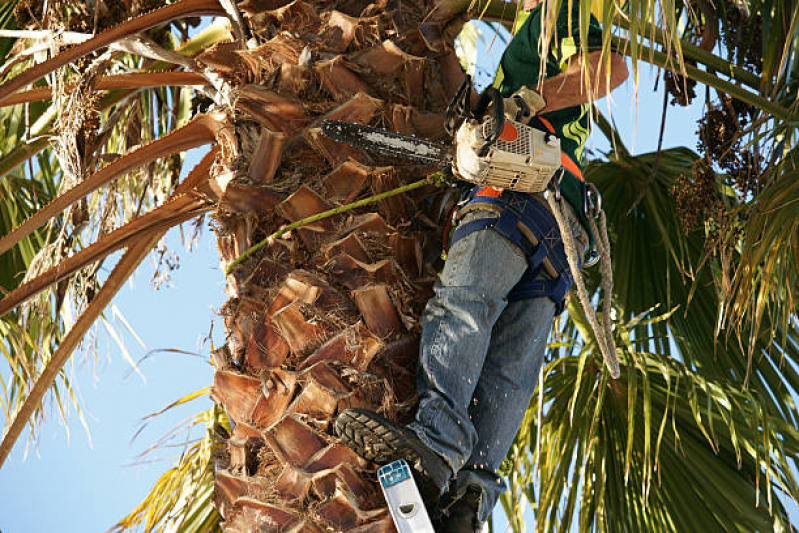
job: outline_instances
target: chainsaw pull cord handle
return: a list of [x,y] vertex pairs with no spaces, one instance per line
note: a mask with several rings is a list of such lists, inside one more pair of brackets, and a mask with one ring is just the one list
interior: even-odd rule
[[478,157],[485,157],[488,153],[492,145],[498,140],[504,129],[505,122],[504,109],[504,101],[498,89],[489,86],[481,95],[473,111],[473,117],[481,123],[483,118],[487,114],[489,107],[493,110],[493,129],[491,133],[487,135],[485,141],[477,151]]

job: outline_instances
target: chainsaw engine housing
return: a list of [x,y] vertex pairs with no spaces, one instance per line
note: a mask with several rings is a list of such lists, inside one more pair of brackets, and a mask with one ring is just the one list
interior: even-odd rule
[[[561,168],[561,156],[560,139],[549,133],[528,126],[518,122],[506,119],[504,128],[500,136],[490,147],[488,153],[480,159],[479,170],[475,172],[459,173],[459,177],[477,185],[528,193],[536,193],[546,190],[553,176]],[[458,143],[462,143],[467,132],[470,138],[467,142],[473,147],[482,145],[494,130],[494,119],[490,118],[481,123],[463,124],[458,136]],[[461,158],[462,151],[458,150],[457,158]]]

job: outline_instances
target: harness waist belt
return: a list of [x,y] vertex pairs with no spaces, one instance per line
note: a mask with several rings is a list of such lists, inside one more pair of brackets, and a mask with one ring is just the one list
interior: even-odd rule
[[[477,219],[458,226],[451,239],[450,246],[454,245],[457,241],[477,231],[488,229],[493,229],[521,249],[526,256],[528,267],[520,280],[508,295],[508,301],[515,301],[548,296],[556,305],[556,314],[563,312],[565,297],[573,282],[568,266],[566,255],[556,220],[546,208],[530,195],[508,191],[502,192],[476,187],[465,197],[465,206],[475,208],[483,204],[492,211],[499,212],[499,217]],[[542,267],[545,272],[551,279],[542,278]]]

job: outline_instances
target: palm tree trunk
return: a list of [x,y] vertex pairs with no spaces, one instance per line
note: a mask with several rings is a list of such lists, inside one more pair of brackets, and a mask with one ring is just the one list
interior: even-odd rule
[[[431,292],[441,240],[439,222],[444,194],[431,186],[378,203],[375,211],[360,210],[317,222],[273,243],[227,276],[228,301],[222,306],[228,343],[214,353],[214,400],[226,410],[233,430],[220,430],[219,451],[215,464],[215,502],[228,531],[393,531],[392,524],[375,481],[374,469],[333,437],[331,422],[340,410],[354,405],[373,408],[396,420],[407,421],[412,414],[420,313]],[[318,125],[323,117],[377,125],[430,138],[444,137],[442,113],[462,74],[450,43],[445,43],[445,20],[433,14],[433,0],[367,2],[358,0],[303,2],[251,0],[240,5],[260,46],[247,50],[230,43],[216,46],[196,59],[235,84],[239,154],[223,171],[232,175],[215,217],[223,266],[281,226],[354,199],[382,192],[413,180],[429,171],[338,144],[320,136]]]

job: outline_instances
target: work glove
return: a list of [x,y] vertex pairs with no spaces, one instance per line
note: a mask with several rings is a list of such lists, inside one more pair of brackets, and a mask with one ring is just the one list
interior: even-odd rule
[[507,119],[516,121],[520,121],[528,119],[535,115],[546,107],[546,102],[542,95],[526,86],[523,86],[510,97],[504,99],[504,113]]
[[468,182],[476,183],[481,181],[486,172],[488,165],[486,159],[477,155],[477,150],[481,147],[482,141],[478,139],[477,130],[483,126],[475,120],[466,120],[458,129],[455,136],[455,144],[456,150],[455,159],[453,163],[453,171],[456,176]]

